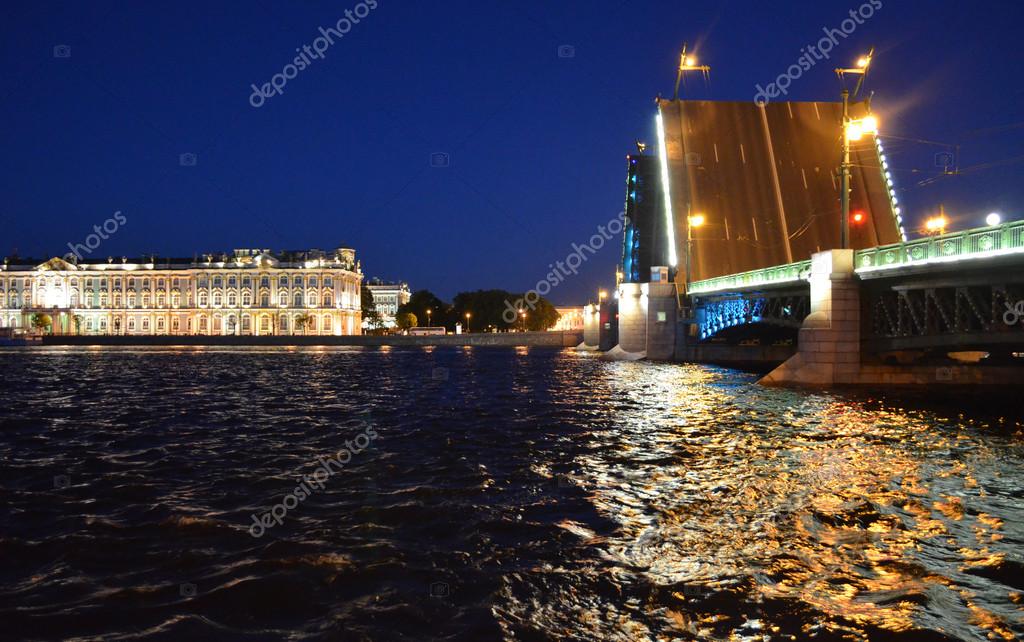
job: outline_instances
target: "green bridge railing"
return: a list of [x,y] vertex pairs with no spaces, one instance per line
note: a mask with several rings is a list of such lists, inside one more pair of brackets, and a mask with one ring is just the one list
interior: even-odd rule
[[[976,259],[1024,252],[1024,219],[992,226],[924,238],[906,242],[855,251],[855,268],[857,272],[867,272],[904,267],[908,265],[951,262],[972,258]],[[713,278],[689,283],[687,289],[688,294],[703,294],[728,290],[779,284],[805,279],[810,269],[810,260],[798,262]]]
[[696,294],[751,287],[797,281],[805,278],[810,269],[811,261],[806,260],[798,262],[714,278],[690,283],[687,288],[688,294]]
[[1020,252],[1024,252],[1024,220],[925,238],[907,242],[860,250],[855,253],[855,268],[859,273],[902,267],[912,264],[921,264],[956,261],[968,258],[982,258]]

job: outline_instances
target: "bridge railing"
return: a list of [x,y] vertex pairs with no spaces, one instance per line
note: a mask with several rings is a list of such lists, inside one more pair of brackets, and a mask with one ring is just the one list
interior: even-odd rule
[[910,264],[919,264],[943,262],[953,262],[966,258],[980,258],[1020,252],[1024,252],[1024,220],[1005,223],[997,226],[978,228],[920,239],[912,241],[855,251],[855,267],[858,272],[867,272],[901,267]]
[[687,293],[693,295],[711,292],[784,283],[798,280],[805,278],[811,267],[811,260],[806,260],[793,263],[755,270],[698,281],[688,284]]

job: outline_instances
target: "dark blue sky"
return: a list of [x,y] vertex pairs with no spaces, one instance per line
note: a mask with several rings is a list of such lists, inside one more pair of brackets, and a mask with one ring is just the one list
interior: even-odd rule
[[[96,251],[97,256],[150,253],[179,256],[242,247],[288,248],[354,246],[368,276],[402,279],[448,298],[458,290],[495,287],[522,291],[533,286],[549,268],[623,209],[624,156],[637,138],[653,140],[654,95],[671,93],[679,45],[688,39],[713,69],[710,86],[693,79],[684,92],[691,98],[753,100],[756,85],[771,82],[828,28],[837,27],[860,2],[564,2],[464,1],[437,3],[385,0],[258,109],[250,105],[251,84],[263,85],[358,2],[252,0],[248,2],[5,2],[0,9],[2,191],[0,254],[61,255],[119,210],[128,222]],[[1014,159],[1023,153],[1020,25],[1024,14],[1021,2],[881,0],[882,7],[824,60],[791,85],[794,100],[833,99],[839,88],[832,70],[874,45],[877,53],[870,83],[885,134],[960,145],[960,168]],[[961,227],[979,224],[989,210],[1019,219],[1024,201],[1024,162],[1004,163],[918,186],[936,172],[934,155],[944,147],[892,139],[890,159],[911,224],[944,203]],[[617,239],[548,297],[558,303],[581,303],[611,277],[621,248]],[[449,154],[450,167],[431,167],[433,153]],[[572,45],[574,57],[559,57],[560,45]],[[182,154],[195,154],[196,165],[181,165]]]

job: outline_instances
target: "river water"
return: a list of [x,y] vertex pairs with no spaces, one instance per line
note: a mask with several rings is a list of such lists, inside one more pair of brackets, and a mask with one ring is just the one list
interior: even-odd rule
[[1024,637],[1024,442],[1019,398],[938,392],[846,391],[822,393],[757,387],[752,374],[708,366],[602,362],[593,355],[552,349],[26,348],[0,352],[0,639],[37,639],[670,640],[1009,640]]

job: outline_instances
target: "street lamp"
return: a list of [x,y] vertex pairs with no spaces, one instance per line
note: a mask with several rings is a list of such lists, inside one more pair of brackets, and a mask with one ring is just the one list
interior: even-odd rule
[[432,310],[429,308],[426,309],[426,314],[428,318],[428,326],[431,326],[431,318]]
[[470,321],[471,315],[470,311],[465,313],[466,323],[466,329],[467,333],[470,333]]
[[[876,134],[878,130],[878,119],[871,114],[859,119],[850,118],[849,105],[850,91],[844,87],[842,91],[842,111],[843,141],[841,165],[841,211],[840,234],[840,249],[849,249],[850,170],[851,166],[850,157],[850,143],[859,140],[866,134]],[[846,74],[855,74],[860,76],[854,91],[855,98],[861,87],[869,69],[874,51],[873,47],[868,54],[858,59],[856,67],[846,69],[840,68],[835,70],[841,81]]]
[[526,332],[526,320],[527,314],[525,310],[520,311],[520,315],[522,319],[522,331]]
[[988,226],[998,226],[1001,222],[1001,214],[994,212],[988,214],[985,220]]
[[706,217],[702,214],[698,213],[687,217],[687,247],[685,269],[685,281],[687,285],[691,282],[691,265],[692,243],[692,230],[702,227],[706,222]]
[[925,228],[928,233],[943,235],[948,222],[945,216],[941,215],[926,220],[925,224]]

